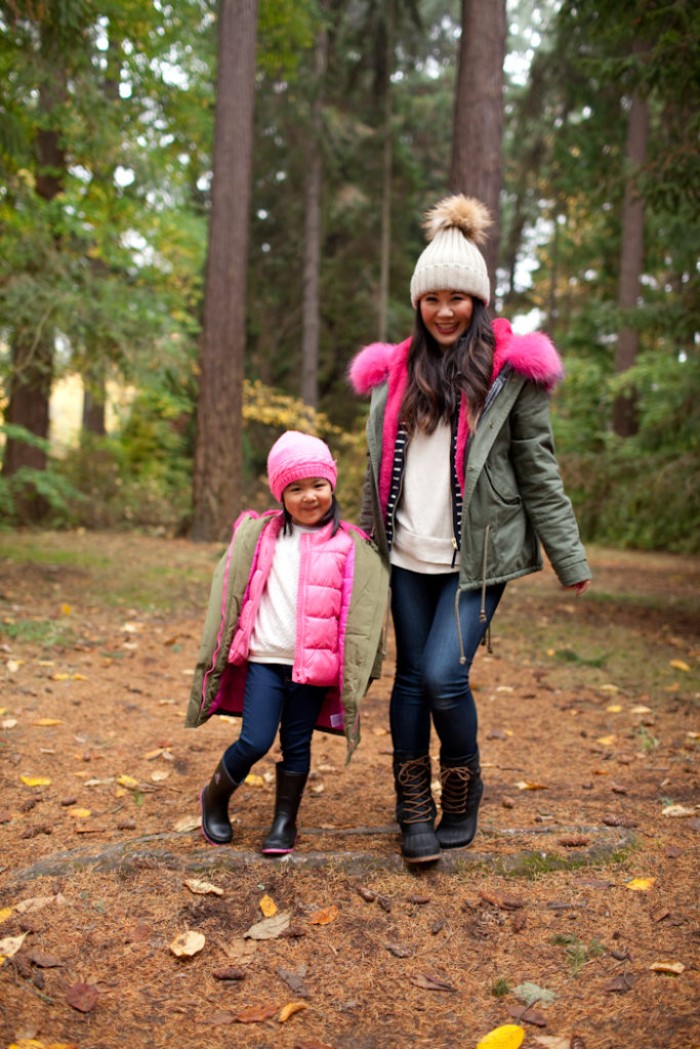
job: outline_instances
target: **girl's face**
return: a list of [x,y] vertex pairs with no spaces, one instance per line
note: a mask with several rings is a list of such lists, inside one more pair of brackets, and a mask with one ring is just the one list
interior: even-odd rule
[[420,300],[419,305],[423,322],[431,335],[442,349],[447,349],[454,345],[470,326],[473,313],[473,300],[470,295],[457,291],[444,290],[426,293]]
[[318,524],[328,512],[332,504],[333,491],[330,482],[324,478],[310,477],[293,482],[286,486],[282,494],[282,500],[284,505],[291,517],[293,524],[310,527]]

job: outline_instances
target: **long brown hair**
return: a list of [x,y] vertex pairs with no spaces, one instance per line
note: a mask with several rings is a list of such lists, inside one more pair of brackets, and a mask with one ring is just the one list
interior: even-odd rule
[[431,434],[441,421],[450,422],[458,408],[462,392],[466,398],[470,427],[474,426],[483,407],[491,381],[495,340],[488,311],[480,300],[474,299],[472,319],[468,329],[455,345],[445,352],[431,336],[423,321],[419,303],[416,312],[415,326],[408,357],[408,386],[404,397],[400,418],[411,434],[418,429]]

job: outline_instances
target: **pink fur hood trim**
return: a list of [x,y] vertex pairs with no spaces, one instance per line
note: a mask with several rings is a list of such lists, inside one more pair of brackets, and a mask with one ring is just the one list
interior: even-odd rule
[[[558,353],[548,337],[539,331],[519,336],[513,332],[509,320],[498,319],[493,322],[493,328],[496,338],[493,379],[495,379],[505,364],[509,363],[514,370],[528,379],[541,384],[550,390],[563,378],[563,366]],[[356,393],[366,395],[375,387],[391,377],[398,381],[400,371],[405,370],[411,338],[398,344],[372,343],[359,352],[352,361],[349,370],[350,383]]]
[[[383,423],[382,456],[379,479],[379,497],[382,510],[386,512],[393,462],[393,450],[398,429],[399,415],[408,380],[407,362],[411,341],[410,337],[399,344],[373,343],[361,350],[352,361],[348,372],[350,383],[356,393],[366,395],[375,387],[388,380],[388,394]],[[563,366],[559,355],[548,337],[542,333],[536,332],[520,336],[513,333],[510,323],[503,318],[492,322],[496,341],[492,382],[506,364],[529,380],[542,385],[549,391],[563,376]],[[463,397],[458,422],[456,465],[458,477],[462,480],[464,473],[466,448],[469,429],[465,402]]]

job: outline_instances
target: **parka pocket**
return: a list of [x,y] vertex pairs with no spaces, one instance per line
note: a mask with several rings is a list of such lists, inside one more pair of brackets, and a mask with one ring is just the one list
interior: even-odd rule
[[[494,468],[487,463],[484,466],[484,474],[486,478],[490,489],[492,493],[499,502],[505,506],[512,507],[518,507],[523,503],[517,488],[514,474],[506,475],[504,471],[497,472]],[[497,483],[494,475],[498,475],[498,483]]]

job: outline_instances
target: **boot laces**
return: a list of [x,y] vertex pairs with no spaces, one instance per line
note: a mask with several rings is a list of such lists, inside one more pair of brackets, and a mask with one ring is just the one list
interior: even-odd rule
[[397,776],[398,783],[402,789],[403,812],[401,822],[405,824],[410,824],[422,822],[430,822],[434,817],[430,779],[430,767],[422,757],[402,764],[399,768]]
[[464,814],[468,806],[470,784],[477,779],[477,773],[473,775],[468,767],[464,766],[456,767],[442,767],[441,772],[442,793],[441,800],[442,812],[455,815]]

